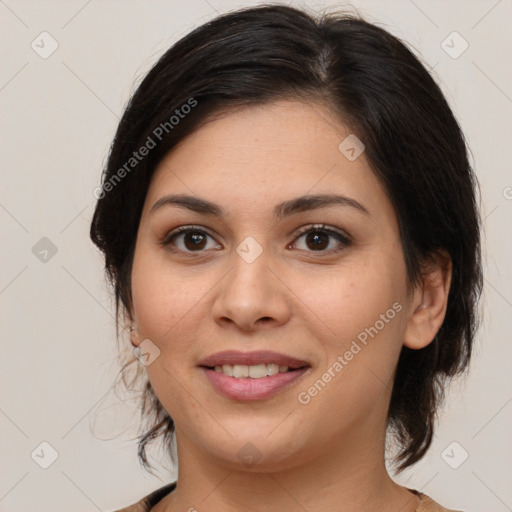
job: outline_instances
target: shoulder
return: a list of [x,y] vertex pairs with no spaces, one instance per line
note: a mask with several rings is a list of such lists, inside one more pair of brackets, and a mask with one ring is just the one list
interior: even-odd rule
[[417,494],[420,496],[420,500],[417,512],[464,512],[445,508],[433,500],[428,496],[422,493],[418,492]]
[[176,482],[173,482],[162,487],[154,491],[148,495],[144,497],[135,503],[124,508],[117,510],[113,512],[149,512],[153,506],[154,506],[162,499],[175,489],[176,485]]

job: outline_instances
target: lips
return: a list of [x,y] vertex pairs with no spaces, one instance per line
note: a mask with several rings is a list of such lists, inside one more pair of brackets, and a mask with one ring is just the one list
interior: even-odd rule
[[214,368],[215,366],[230,365],[242,365],[251,366],[261,364],[276,364],[280,366],[287,366],[291,371],[310,366],[308,362],[283,354],[271,351],[255,351],[251,352],[231,351],[223,351],[211,355],[199,362],[199,366],[207,368]]
[[[283,392],[301,380],[301,376],[311,372],[311,367],[308,362],[287,355],[269,351],[242,352],[238,351],[224,351],[212,355],[202,360],[199,364],[202,373],[215,391],[226,398],[237,401],[265,400]],[[255,378],[241,378],[230,376],[215,370],[225,365],[230,365],[234,368],[239,367],[252,367],[264,364],[271,364],[289,368],[286,372]]]
[[275,375],[256,379],[248,378],[234,378],[207,368],[201,366],[201,371],[214,390],[219,394],[231,400],[240,401],[246,401],[263,400],[268,399],[286,390],[299,381],[300,381],[302,376],[311,371],[310,367],[305,367],[284,373],[279,373]]

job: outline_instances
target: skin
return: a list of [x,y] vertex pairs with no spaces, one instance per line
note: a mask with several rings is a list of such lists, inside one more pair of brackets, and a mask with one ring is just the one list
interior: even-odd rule
[[[395,368],[402,345],[418,350],[432,341],[444,318],[451,275],[450,259],[438,258],[421,285],[409,291],[396,214],[387,194],[371,170],[364,154],[350,162],[337,147],[351,132],[320,104],[283,100],[262,106],[239,108],[202,126],[164,158],[151,180],[139,226],[132,273],[133,304],[129,315],[136,326],[131,338],[135,345],[148,338],[161,353],[146,369],[156,395],[175,422],[179,464],[178,488],[152,508],[152,512],[191,511],[364,511],[370,510],[412,512],[417,508],[418,497],[392,481],[384,465],[386,419]],[[231,400],[216,393],[197,365],[206,356],[225,349],[278,351],[310,362],[310,370],[286,390],[271,398],[252,402]],[[298,394],[308,390],[366,328],[374,325],[396,302],[403,307],[306,406],[298,402]],[[356,200],[367,209],[368,215],[351,206],[337,205],[296,213],[277,221],[273,216],[274,205],[307,194],[339,194]],[[222,219],[169,204],[150,213],[152,206],[163,196],[181,193],[200,197],[220,205],[226,211]],[[345,247],[335,237],[323,234],[321,251],[298,229],[321,223],[350,237],[351,243]],[[172,246],[160,244],[176,228],[189,224],[208,233],[202,246],[196,251],[189,235],[177,235]],[[257,241],[263,251],[253,263],[247,263],[235,250],[249,235]],[[250,441],[262,458],[250,468],[237,457],[239,450]]]

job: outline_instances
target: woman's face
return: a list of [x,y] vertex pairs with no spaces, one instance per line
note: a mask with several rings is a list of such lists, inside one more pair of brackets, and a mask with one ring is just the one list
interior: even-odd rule
[[[139,228],[132,273],[133,317],[142,349],[149,352],[147,370],[154,391],[176,424],[178,442],[229,467],[248,467],[256,461],[255,471],[284,469],[316,457],[358,449],[372,440],[382,443],[393,376],[411,309],[407,291],[406,271],[395,212],[385,192],[369,166],[362,149],[345,128],[320,105],[281,100],[269,105],[239,109],[207,124],[186,139],[163,160],[155,172],[148,191]],[[225,351],[239,352],[270,351],[302,361],[305,368],[276,376],[238,379],[201,366],[206,358]],[[276,371],[276,366],[260,366],[278,359],[269,354],[248,361],[232,355],[221,361],[260,363],[249,370],[254,377]],[[173,203],[170,196],[189,196],[197,201]],[[215,205],[210,210],[200,207],[204,201]],[[298,202],[305,195],[318,200]],[[246,364],[235,370],[243,376]],[[186,226],[191,231],[175,231]]]

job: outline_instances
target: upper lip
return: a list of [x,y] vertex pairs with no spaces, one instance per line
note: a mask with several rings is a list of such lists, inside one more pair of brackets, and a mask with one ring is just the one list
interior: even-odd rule
[[235,351],[224,351],[213,354],[200,361],[199,366],[212,367],[226,365],[246,365],[248,366],[262,364],[276,364],[290,368],[296,369],[309,366],[308,362],[289,356],[275,352],[274,351],[260,351],[247,352]]

